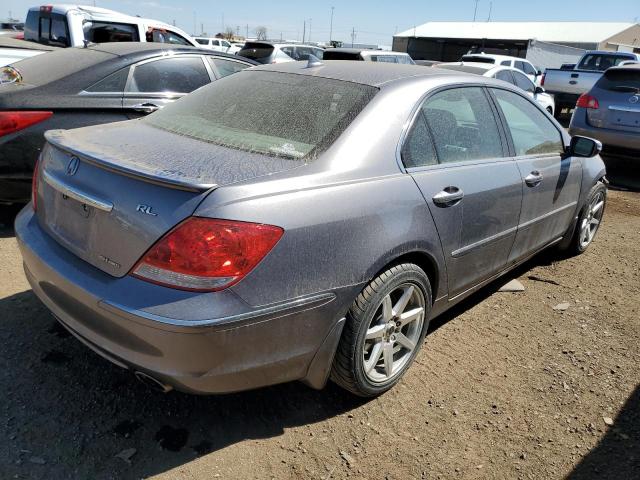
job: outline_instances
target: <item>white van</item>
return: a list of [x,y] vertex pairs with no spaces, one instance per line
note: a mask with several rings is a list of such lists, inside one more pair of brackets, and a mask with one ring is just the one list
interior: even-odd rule
[[174,26],[158,21],[131,16],[107,9],[95,7],[64,4],[58,5],[47,5],[29,8],[24,31],[24,39],[46,45],[62,47],[84,46],[85,41],[97,43],[132,41],[166,43],[193,46],[199,47],[198,43],[185,32]]

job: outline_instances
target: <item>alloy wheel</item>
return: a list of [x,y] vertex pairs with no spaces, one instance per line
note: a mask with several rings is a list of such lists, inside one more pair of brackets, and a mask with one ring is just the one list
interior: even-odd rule
[[580,227],[580,246],[583,250],[591,243],[598,229],[602,219],[604,208],[605,197],[603,192],[598,192],[591,201],[583,218]]
[[373,383],[381,383],[389,381],[399,375],[410,360],[420,338],[424,322],[425,312],[425,299],[422,290],[413,283],[404,283],[387,294],[379,305],[367,330],[362,350],[364,375]]

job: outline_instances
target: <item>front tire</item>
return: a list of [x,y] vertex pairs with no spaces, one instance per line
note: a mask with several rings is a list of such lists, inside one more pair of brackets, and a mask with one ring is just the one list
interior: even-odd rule
[[415,264],[405,263],[390,268],[371,281],[356,299],[348,312],[345,327],[334,360],[331,373],[331,379],[340,386],[359,396],[370,397],[379,395],[394,387],[412,363],[422,344],[427,330],[432,295],[429,279],[422,269]]
[[606,187],[602,182],[598,182],[593,186],[588,195],[584,206],[581,211],[571,240],[565,252],[570,256],[580,255],[587,249],[592,242],[600,226],[603,216],[606,204],[606,199],[607,191]]

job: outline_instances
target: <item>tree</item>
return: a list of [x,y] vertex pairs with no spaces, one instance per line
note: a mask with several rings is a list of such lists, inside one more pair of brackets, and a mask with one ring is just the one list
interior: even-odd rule
[[235,35],[234,29],[231,27],[226,27],[224,34],[224,37],[225,39],[230,41],[234,39]]
[[267,28],[263,26],[260,26],[256,27],[255,32],[257,40],[266,40],[267,38]]

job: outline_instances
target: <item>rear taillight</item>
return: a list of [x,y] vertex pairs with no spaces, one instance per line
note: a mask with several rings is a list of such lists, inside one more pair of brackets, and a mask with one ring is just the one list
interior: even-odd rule
[[543,73],[541,77],[540,85],[543,86],[544,86],[545,81],[546,73]]
[[599,104],[598,99],[592,96],[587,93],[583,93],[579,98],[576,104],[576,107],[591,109],[599,109]]
[[196,217],[190,217],[161,238],[143,257],[132,270],[131,274],[137,278],[173,288],[196,291],[212,291],[224,289],[238,282],[252,270],[278,242],[283,233],[283,229],[276,226],[252,223]]
[[0,111],[0,137],[22,130],[30,126],[41,122],[49,118],[54,113],[50,111]]
[[40,163],[38,158],[35,164],[32,179],[32,207],[35,212],[37,209],[37,191],[38,183],[39,163]]

